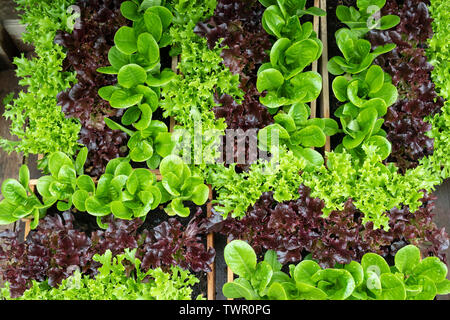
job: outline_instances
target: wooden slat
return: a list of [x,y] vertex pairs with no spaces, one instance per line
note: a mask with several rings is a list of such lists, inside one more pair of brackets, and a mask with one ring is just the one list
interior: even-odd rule
[[26,26],[22,24],[21,24],[19,19],[7,19],[3,20],[3,25],[15,45],[19,50],[20,52],[24,52],[24,53],[28,52],[33,51],[33,46],[29,44],[24,43],[22,39],[22,35],[26,30]]
[[[327,27],[327,16],[323,16],[325,17],[320,17],[320,37],[323,44],[323,52],[321,60],[321,72],[323,84],[323,87],[320,101],[321,103],[320,110],[321,108],[321,118],[330,118],[330,104],[329,100],[330,96],[329,85],[329,79],[327,66],[328,62],[328,50]],[[330,138],[328,135],[326,139],[325,149],[326,153],[331,151],[331,143]],[[327,11],[327,5],[326,0],[320,0],[320,8],[325,11]]]
[[[215,286],[216,278],[216,274],[215,261],[213,261],[213,262],[210,266],[212,271],[207,274],[207,296],[208,300],[215,300],[216,296],[216,284]],[[209,186],[209,200],[207,204],[207,218],[211,217],[212,213],[212,205],[213,193],[212,188],[213,187]],[[214,248],[214,234],[210,232],[207,236],[207,248]]]
[[[5,110],[5,107],[2,102],[4,97],[11,92],[19,93],[20,89],[14,70],[0,71],[0,137],[11,140],[17,140],[17,138],[10,135],[10,121],[8,121],[2,116]],[[5,179],[12,178],[17,179],[20,167],[23,163],[23,157],[22,153],[13,152],[9,154],[0,148],[0,186]],[[5,229],[16,230],[18,223],[14,224],[0,226],[0,231]],[[0,201],[2,197],[0,194]]]
[[[311,102],[311,118],[316,118],[317,116],[317,100],[315,100]],[[313,19],[313,29],[317,34],[319,38],[319,18],[318,16],[314,16]],[[312,67],[312,71],[317,72],[318,70],[318,62],[317,60],[313,62]],[[314,0],[314,7],[320,7],[320,0]]]
[[14,65],[12,63],[14,57],[19,55],[20,53],[13,41],[4,27],[2,22],[0,24],[0,70],[6,70],[13,69]]

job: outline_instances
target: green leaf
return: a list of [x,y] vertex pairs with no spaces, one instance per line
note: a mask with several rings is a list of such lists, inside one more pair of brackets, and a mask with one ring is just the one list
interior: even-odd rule
[[355,288],[355,282],[351,274],[347,270],[341,269],[326,269],[317,271],[312,277],[313,282],[327,281],[330,284],[325,292],[329,295],[329,300],[344,300],[351,296]]
[[123,125],[128,126],[138,121],[142,113],[139,107],[140,106],[135,106],[128,108],[123,115],[121,120]]
[[13,223],[19,219],[15,217],[12,214],[16,207],[17,206],[5,200],[4,200],[0,202],[0,225],[6,225],[12,223]]
[[55,152],[50,155],[48,165],[49,163],[49,170],[52,176],[57,177],[62,166],[66,165],[71,166],[73,166],[72,160],[65,154],[61,152]]
[[263,296],[265,292],[267,287],[270,283],[272,278],[273,273],[273,269],[271,267],[267,262],[263,261],[259,263],[258,263],[255,271],[251,279],[251,283],[253,287],[258,292],[260,296]]
[[114,42],[117,48],[118,49],[123,53],[127,55],[131,55],[137,51],[137,41],[134,29],[127,26],[122,26],[116,33],[114,37]]
[[146,83],[145,82],[147,78],[147,75],[145,71],[141,66],[134,64],[130,64],[125,66],[124,66],[119,70],[118,79],[118,83],[125,88],[129,89],[140,84]]
[[147,104],[142,104],[138,107],[141,111],[141,119],[133,125],[138,130],[143,130],[147,128],[150,124],[152,120],[152,111],[151,107]]
[[333,119],[327,118],[323,118],[323,119],[325,126],[323,130],[324,134],[327,136],[332,136],[339,132],[339,126],[337,122]]
[[380,18],[380,29],[383,30],[387,30],[392,28],[396,26],[400,23],[400,17],[396,15],[387,15]]
[[392,105],[396,102],[398,98],[398,94],[397,89],[392,83],[384,83],[381,89],[378,91],[374,93],[368,95],[372,98],[379,98],[383,99],[388,107]]
[[412,300],[433,300],[437,294],[437,288],[435,284],[431,279],[426,276],[419,276],[416,281],[418,286],[422,288],[421,292],[409,298]]
[[299,299],[306,300],[324,300],[328,297],[326,293],[322,290],[311,285],[301,282],[297,282],[296,285],[299,295]]
[[288,300],[288,298],[287,294],[285,290],[281,284],[277,282],[274,282],[269,288],[267,295],[268,296],[270,300]]
[[266,31],[266,32],[279,38],[282,38],[281,33],[281,31],[286,22],[283,18],[282,14],[277,6],[271,6],[265,10],[263,16],[263,26]]
[[175,155],[169,155],[169,156],[165,158],[161,161],[160,170],[161,174],[164,178],[168,173],[174,173],[177,177],[181,177],[183,173],[184,169],[186,165],[185,164],[181,158]]
[[175,215],[175,214],[181,217],[187,217],[190,215],[190,211],[189,208],[185,207],[183,204],[181,199],[178,198],[173,200],[172,201],[169,206],[166,210],[166,213],[168,213],[168,215]]
[[307,148],[303,148],[300,153],[301,157],[305,158],[308,162],[311,165],[315,167],[320,167],[324,164],[324,160],[321,154],[315,150]]
[[369,86],[369,94],[373,94],[377,92],[382,89],[384,82],[384,72],[381,67],[377,65],[374,65],[369,68],[365,77],[365,81]]
[[98,72],[104,74],[116,75],[118,73],[118,69],[117,69],[112,66],[107,66],[105,67],[101,67],[96,70]]
[[304,68],[312,63],[316,58],[320,52],[320,48],[316,41],[310,39],[299,41],[288,48],[285,53],[285,61],[290,71],[286,76],[286,80],[288,80],[304,70]]
[[318,98],[322,89],[322,78],[320,74],[314,71],[304,72],[297,75],[290,80],[290,84],[295,91],[295,95],[287,96],[294,100],[294,103],[299,102],[303,102],[305,103],[313,101]]
[[365,284],[368,290],[378,296],[381,295],[382,291],[380,276],[375,272],[368,270],[365,274]]
[[382,289],[382,296],[381,296],[383,300],[406,300],[406,289],[404,283],[400,280],[394,275],[389,273],[381,274],[380,278]]
[[443,280],[443,281],[435,283],[437,290],[437,294],[442,295],[450,294],[450,280],[446,279]]
[[156,6],[160,6],[162,1],[160,0],[143,0],[141,4],[139,9],[142,10],[146,10],[151,7]]
[[385,160],[391,153],[392,147],[390,142],[385,138],[381,136],[372,136],[364,143],[367,145],[376,146],[377,148],[378,154],[380,155],[381,159],[381,160]]
[[110,203],[111,209],[111,211],[116,218],[127,220],[131,220],[133,216],[133,213],[129,208],[125,207],[122,201],[114,201]]
[[144,21],[148,32],[150,32],[155,40],[158,42],[161,38],[163,29],[162,22],[159,16],[153,12],[147,10],[144,15]]
[[428,257],[423,259],[419,264],[414,267],[412,273],[416,276],[425,276],[427,277],[436,283],[438,283],[444,280],[446,276],[448,271],[447,266],[436,257]]
[[271,267],[273,271],[280,271],[282,267],[282,265],[278,260],[277,253],[273,250],[267,250],[264,256],[264,261],[268,263]]
[[275,69],[267,69],[263,71],[258,75],[257,84],[257,89],[260,93],[266,90],[275,90],[282,86],[284,82],[284,78],[280,71],[279,71]]
[[119,89],[114,92],[111,97],[110,101],[111,107],[121,109],[131,107],[141,102],[143,98],[143,94],[136,94],[134,95],[127,91]]
[[159,155],[162,157],[166,157],[170,155],[172,152],[176,144],[172,139],[172,134],[168,132],[161,132],[163,133],[158,133],[158,134],[154,142],[154,146],[157,153]]
[[82,212],[85,212],[86,210],[86,204],[85,206],[86,201],[89,197],[90,196],[88,192],[84,190],[77,190],[73,195],[72,199],[74,204],[75,208]]
[[267,69],[274,68],[278,66],[283,64],[283,61],[284,53],[289,47],[292,43],[288,38],[281,38],[276,41],[273,45],[270,52],[270,63],[268,64],[263,64],[259,70],[258,72],[258,76],[263,71]]
[[28,197],[26,189],[16,180],[14,179],[6,179],[3,183],[1,187],[1,190],[3,197],[11,203],[17,205],[22,205],[22,204]]
[[88,153],[88,149],[87,147],[83,147],[79,152],[76,158],[75,163],[75,169],[77,173],[77,175],[82,175],[84,171],[84,166],[87,159]]
[[311,125],[299,131],[299,134],[300,144],[305,147],[322,147],[325,145],[326,141],[326,137],[322,130],[317,126],[315,125]]
[[133,21],[136,21],[140,19],[140,15],[138,11],[139,10],[138,5],[131,1],[126,1],[124,2],[123,2],[120,8],[122,15],[126,18]]
[[379,276],[385,273],[390,273],[390,269],[388,264],[387,263],[382,257],[377,254],[373,253],[366,253],[363,257],[361,261],[361,264],[364,270],[365,275],[368,271],[376,272],[375,273]]
[[277,123],[281,125],[283,127],[289,132],[292,132],[296,130],[296,125],[293,118],[289,115],[284,113],[278,113],[278,114],[274,116],[275,123]]
[[96,197],[92,196],[85,200],[86,211],[90,214],[99,217],[105,216],[111,213],[111,208],[105,203],[98,198]]
[[[112,95],[118,88],[114,86],[106,86],[99,89],[98,94],[101,98],[107,101],[109,101],[110,100]],[[118,73],[118,72],[119,71],[115,72]]]
[[239,278],[232,282],[225,283],[222,289],[224,295],[225,297],[233,299],[242,298],[242,297],[248,300],[251,300],[255,298],[256,294],[255,294],[251,285],[246,279]]
[[19,170],[19,181],[22,186],[26,189],[29,187],[30,175],[29,169],[28,169],[27,165],[22,165]]
[[310,110],[308,106],[306,104],[302,103],[295,103],[290,107],[288,115],[293,118],[295,125],[295,126],[299,127],[305,123],[308,119],[310,115]]
[[314,286],[316,282],[312,280],[312,276],[322,268],[315,262],[311,260],[305,260],[297,264],[297,265],[294,270],[294,278],[297,283],[303,283],[308,284]]
[[358,287],[364,283],[364,271],[362,267],[359,263],[355,261],[351,261],[350,263],[345,265],[344,268],[346,270],[351,274],[355,282],[355,287]]
[[193,193],[193,195],[191,199],[196,205],[201,205],[205,204],[208,199],[209,195],[209,188],[207,185],[203,184],[200,185],[194,188]]
[[241,240],[234,240],[228,244],[225,248],[224,253],[225,261],[228,266],[233,272],[239,276],[247,279],[251,278],[256,269],[256,264],[257,260],[256,255],[253,249],[250,245],[245,242]]
[[150,87],[161,87],[165,86],[172,81],[177,77],[176,73],[169,69],[164,69],[159,75],[155,75],[149,76],[146,82]]
[[167,29],[170,25],[172,23],[173,17],[173,16],[170,10],[163,6],[159,5],[155,5],[148,9],[147,9],[145,13],[150,12],[156,14],[160,18],[162,25],[163,30]]
[[347,90],[348,84],[348,80],[343,76],[339,76],[334,79],[334,80],[332,84],[332,87],[334,94],[339,101],[342,102],[348,101]]
[[137,51],[147,60],[150,65],[152,65],[160,61],[160,52],[159,47],[156,40],[155,39],[150,33],[143,33],[141,34],[140,34],[137,40]]

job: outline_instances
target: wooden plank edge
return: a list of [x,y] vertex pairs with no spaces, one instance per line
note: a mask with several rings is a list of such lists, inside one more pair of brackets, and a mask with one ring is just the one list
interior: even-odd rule
[[[216,296],[216,276],[215,259],[210,266],[211,270],[212,271],[207,273],[207,299],[210,300],[215,300]],[[212,186],[209,185],[209,200],[207,204],[207,217],[210,218],[212,214],[212,205],[213,193]],[[214,235],[212,232],[207,235],[207,247],[208,249],[213,248],[214,250]]]
[[[311,118],[316,118],[317,116],[317,99],[311,102]],[[320,25],[318,16],[313,16],[313,29],[317,34],[319,37],[319,27]],[[317,60],[313,62],[312,67],[312,71],[317,73],[318,69],[318,60]],[[320,0],[314,0],[314,7],[320,7]]]
[[[328,48],[327,17],[326,15],[320,18],[320,37],[323,44],[323,51],[321,59],[321,72],[322,76],[323,86],[320,102],[321,116],[323,118],[330,118],[330,99],[329,78],[327,66],[328,62]],[[331,152],[331,141],[329,136],[326,136],[325,152]],[[325,11],[327,11],[327,5],[326,0],[320,0],[320,8]]]

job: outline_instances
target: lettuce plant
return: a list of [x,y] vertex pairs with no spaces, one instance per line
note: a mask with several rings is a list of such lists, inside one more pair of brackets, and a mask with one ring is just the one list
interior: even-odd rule
[[381,256],[369,252],[362,257],[361,264],[355,261],[345,265],[337,265],[333,268],[322,269],[314,260],[306,259],[296,265],[289,265],[289,274],[282,272],[282,265],[278,262],[276,252],[268,250],[263,261],[257,262],[257,257],[252,247],[242,240],[234,240],[225,247],[225,261],[232,271],[240,277],[231,282],[225,284],[223,288],[224,295],[229,298],[244,298],[248,300],[268,299],[273,300],[404,300],[433,300],[437,294],[450,294],[450,281],[445,278],[448,270],[445,264],[435,257],[428,257],[422,260],[419,249],[413,245],[409,245],[399,250],[395,257],[395,265],[391,267]]
[[326,12],[316,7],[313,7],[306,9],[306,0],[260,0],[260,3],[267,8],[264,13],[262,21],[262,24],[267,33],[278,38],[282,38],[285,37],[291,39],[296,39],[304,37],[305,34],[311,34],[313,26],[311,22],[307,22],[301,25],[299,19],[300,18],[305,15],[324,16]]
[[[39,282],[33,280],[33,286],[15,300],[188,300],[192,299],[192,287],[200,281],[189,272],[175,266],[171,267],[170,272],[164,272],[161,268],[151,269],[145,272],[141,268],[141,261],[135,257],[137,249],[125,249],[125,253],[114,256],[109,249],[102,255],[98,254],[94,255],[93,260],[99,262],[102,266],[98,269],[99,273],[94,278],[84,275],[78,270],[65,280],[56,288],[50,287],[47,281]],[[8,284],[1,292],[1,296],[11,300]],[[196,299],[202,299],[201,295]]]
[[19,180],[11,179],[7,179],[2,183],[1,192],[4,198],[0,203],[0,225],[5,225],[13,223],[23,218],[34,218],[31,224],[31,228],[34,229],[38,224],[40,217],[46,214],[46,209],[52,206],[55,201],[51,199],[46,199],[42,202],[29,187],[29,179],[30,175],[28,167],[26,165],[22,165],[19,172]]
[[190,215],[190,210],[183,205],[183,201],[192,201],[197,205],[204,205],[208,199],[209,193],[209,187],[204,182],[203,178],[198,176],[192,175],[191,171],[181,158],[175,155],[170,155],[162,160],[160,166],[160,170],[162,177],[162,181],[158,185],[162,195],[161,203],[170,202],[165,209],[166,213],[171,216],[176,215],[183,217],[186,217]]
[[172,41],[168,30],[174,17],[168,8],[142,1],[139,6],[136,2],[126,1],[121,5],[122,15],[133,22],[132,27],[126,26],[121,27],[115,35],[114,40],[115,45],[109,50],[108,57],[111,66],[98,68],[98,72],[109,74],[117,74],[118,85],[104,87],[99,90],[99,95],[110,103],[113,108],[132,108],[126,111],[138,117],[141,113],[144,118],[149,115],[142,112],[142,108],[149,109],[155,111],[158,107],[160,88],[174,79],[175,73],[169,69],[160,70],[160,49],[168,46]]
[[48,167],[51,175],[44,176],[38,179],[37,186],[37,190],[47,204],[53,204],[57,202],[57,206],[58,210],[63,211],[69,210],[73,204],[73,195],[77,187],[77,175],[82,175],[88,152],[87,148],[83,148],[74,161],[65,154],[61,152],[54,153],[49,156]]
[[354,31],[356,31],[362,35],[372,30],[387,30],[394,27],[400,23],[400,18],[396,15],[386,15],[377,20],[375,19],[374,15],[379,14],[381,9],[385,6],[387,0],[358,0],[356,4],[357,8],[350,6],[338,5],[336,11],[337,18]]
[[305,68],[318,59],[322,55],[323,46],[310,22],[301,25],[299,18],[305,14],[326,14],[316,7],[304,11],[306,1],[286,1],[260,1],[264,6],[268,6],[263,15],[262,23],[265,30],[277,39],[270,52],[270,62],[263,64],[258,71],[257,88],[259,92],[267,91],[265,96],[260,97],[260,102],[269,108],[270,113],[276,113],[278,107],[299,103],[306,103],[315,100],[320,94],[322,87],[321,77],[316,71],[302,72]]
[[344,74],[342,73],[355,74],[360,73],[370,67],[375,59],[380,55],[384,54],[391,51],[396,47],[395,44],[387,44],[382,46],[378,46],[375,50],[371,50],[371,44],[368,40],[362,39],[358,33],[346,28],[340,28],[335,35],[337,44],[343,55],[344,56],[336,56],[330,59],[328,63],[328,71],[335,76]]
[[130,150],[129,157],[133,162],[145,162],[150,169],[157,169],[161,161],[161,159],[171,154],[175,146],[175,143],[172,139],[172,135],[168,132],[168,128],[166,124],[157,120],[151,120],[151,110],[144,105],[138,106],[142,111],[142,116],[140,121],[132,125],[139,130],[137,131],[130,130],[110,119],[105,119],[105,123],[113,130],[121,130],[129,135],[130,138],[127,145]]
[[86,183],[86,187],[79,191],[79,196],[77,193],[77,210],[86,211],[90,214],[96,216],[98,222],[101,226],[101,218],[112,213],[116,218],[128,220],[146,216],[148,212],[155,209],[161,202],[161,193],[156,186],[156,176],[147,169],[133,169],[127,160],[123,158],[116,158],[108,163],[105,173],[100,178],[97,183],[95,190],[93,190],[93,185],[90,181]]
[[313,147],[323,147],[326,142],[326,136],[331,136],[338,132],[339,128],[335,120],[331,119],[308,119],[311,111],[309,107],[303,103],[296,103],[290,107],[288,113],[280,112],[274,117],[275,123],[264,128],[258,132],[258,140],[260,144],[260,148],[264,150],[270,150],[270,142],[275,131],[278,136],[281,143],[287,146],[297,157],[307,159],[310,164],[316,166],[320,167],[324,162],[323,158],[320,153],[310,148]]

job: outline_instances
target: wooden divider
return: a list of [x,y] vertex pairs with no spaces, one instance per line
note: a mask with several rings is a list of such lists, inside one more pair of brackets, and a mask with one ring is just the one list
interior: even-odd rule
[[[322,77],[323,85],[320,102],[321,102],[321,118],[330,118],[330,101],[329,78],[327,66],[328,62],[328,49],[327,26],[327,16],[323,16],[325,17],[320,17],[320,38],[323,44],[323,53],[321,59],[321,73]],[[331,145],[330,138],[328,135],[326,138],[325,152],[331,152]],[[320,0],[320,8],[325,11],[327,11],[327,0]]]

